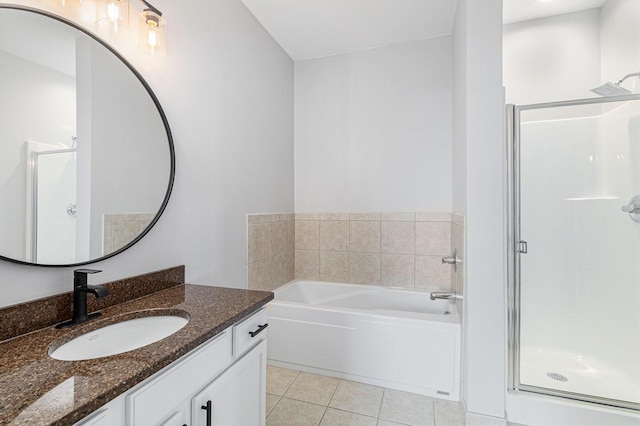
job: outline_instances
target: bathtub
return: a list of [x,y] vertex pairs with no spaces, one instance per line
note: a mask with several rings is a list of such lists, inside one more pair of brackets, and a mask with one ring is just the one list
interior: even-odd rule
[[268,323],[268,363],[271,365],[331,376],[455,401],[459,400],[460,386],[460,322],[455,303],[444,300],[431,301],[428,293],[423,291],[363,285],[305,281],[293,281],[275,290],[275,299],[267,305]]

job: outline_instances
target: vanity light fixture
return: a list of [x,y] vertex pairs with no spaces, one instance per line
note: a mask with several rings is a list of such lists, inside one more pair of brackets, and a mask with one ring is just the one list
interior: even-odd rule
[[110,32],[117,33],[128,26],[129,22],[129,0],[98,0],[96,3],[96,23],[99,28],[103,28]]
[[61,5],[66,8],[74,7],[78,7],[82,5],[83,4],[83,0],[61,0]]
[[162,17],[162,12],[144,0],[139,0],[146,6],[140,14],[139,17],[138,42],[138,46],[151,54],[155,56],[162,56],[166,54],[166,24]]

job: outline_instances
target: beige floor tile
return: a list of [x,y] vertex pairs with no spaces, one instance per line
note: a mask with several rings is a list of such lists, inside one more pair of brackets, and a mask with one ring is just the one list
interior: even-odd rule
[[265,406],[266,410],[266,415],[267,417],[280,399],[281,397],[277,395],[270,394],[266,394],[266,402]]
[[403,425],[403,424],[380,419],[381,420],[378,420],[377,426],[409,426],[407,425]]
[[348,381],[341,380],[338,386],[329,405],[331,407],[374,417],[378,417],[384,389],[380,387]]
[[466,422],[464,412],[459,402],[438,399],[434,399],[435,417],[436,426],[464,426]]
[[327,406],[331,398],[335,391],[340,380],[335,378],[319,375],[309,373],[301,372],[294,381],[286,392],[284,397]]
[[318,426],[327,407],[294,400],[282,397],[267,418],[267,426]]
[[298,371],[277,367],[271,366],[267,366],[267,384],[266,389],[268,393],[275,395],[282,396],[293,382],[299,373]]
[[324,415],[320,424],[320,426],[376,426],[377,422],[376,418],[331,408],[328,408]]
[[433,399],[425,396],[396,390],[386,389],[385,390],[380,411],[380,419],[384,419],[414,426],[435,426],[434,415],[434,406]]

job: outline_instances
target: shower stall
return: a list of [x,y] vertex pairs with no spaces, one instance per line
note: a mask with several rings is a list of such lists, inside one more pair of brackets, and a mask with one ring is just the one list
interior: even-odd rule
[[632,412],[640,411],[640,95],[623,96],[508,107],[509,229],[509,347],[510,387],[514,390],[596,403]]

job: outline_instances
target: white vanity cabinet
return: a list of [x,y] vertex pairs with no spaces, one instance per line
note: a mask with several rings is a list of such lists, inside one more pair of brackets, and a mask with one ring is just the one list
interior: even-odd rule
[[243,426],[265,426],[266,364],[266,341],[263,341],[207,386],[192,399],[193,426],[222,426],[226,425]]
[[263,426],[265,422],[266,376],[266,334],[263,330],[266,323],[266,309],[262,309],[224,331],[106,405],[75,425],[78,426],[94,426],[123,424],[129,426],[212,426]]

